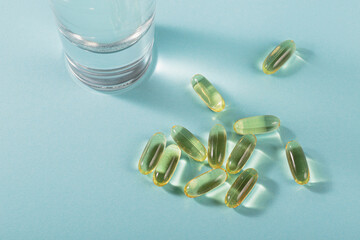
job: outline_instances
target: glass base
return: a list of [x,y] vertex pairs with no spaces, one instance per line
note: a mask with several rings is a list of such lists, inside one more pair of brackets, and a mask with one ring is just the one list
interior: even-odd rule
[[75,44],[68,39],[64,35],[60,34],[63,44],[65,52],[65,56],[70,73],[87,86],[99,91],[114,91],[126,88],[138,81],[143,76],[150,64],[152,57],[152,52],[154,41],[154,25],[151,25],[147,32],[136,42],[130,46],[124,49],[106,53],[102,52],[96,52],[87,50]]
[[68,68],[71,73],[79,80],[86,85],[96,90],[105,91],[114,91],[122,89],[128,87],[133,84],[141,78],[147,70],[151,62],[152,56],[152,45],[148,52],[140,59],[126,66],[118,68],[110,69],[100,69],[90,68],[82,65],[76,62],[72,59],[66,54],[65,55],[66,60],[68,64]]

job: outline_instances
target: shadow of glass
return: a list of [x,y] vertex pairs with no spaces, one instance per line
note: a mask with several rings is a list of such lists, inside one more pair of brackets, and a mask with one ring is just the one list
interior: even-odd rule
[[[205,69],[216,69],[220,66],[226,66],[229,77],[240,77],[241,73],[240,68],[245,71],[249,71],[248,65],[253,64],[253,59],[249,59],[249,56],[253,56],[250,51],[257,49],[261,43],[252,41],[249,39],[238,39],[226,38],[211,34],[205,34],[190,30],[161,26],[157,26],[155,32],[155,45],[158,55],[154,54],[153,66],[153,71],[151,79],[147,78],[139,85],[130,91],[117,95],[113,95],[124,101],[129,101],[145,108],[150,108],[156,111],[166,113],[170,115],[176,114],[179,112],[187,112],[189,108],[194,107],[194,98],[197,98],[196,105],[203,106],[200,111],[206,111],[211,112],[192,90],[190,83],[191,77],[199,71],[206,75],[211,72]],[[226,93],[219,89],[222,95],[226,98]],[[219,87],[215,79],[214,86]],[[209,78],[217,78],[220,76],[213,76]]]

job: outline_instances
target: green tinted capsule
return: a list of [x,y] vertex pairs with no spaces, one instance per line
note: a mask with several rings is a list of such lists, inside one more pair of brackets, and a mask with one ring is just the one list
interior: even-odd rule
[[307,162],[306,157],[301,146],[300,145],[297,141],[291,141],[287,143],[286,148],[286,154],[290,170],[296,183],[303,185],[307,184],[309,182],[310,176],[309,170]]
[[266,74],[272,74],[279,70],[289,59],[293,54],[296,50],[296,46],[294,41],[292,40],[286,40],[278,45],[267,57],[264,61],[263,66],[263,72]]
[[202,195],[206,193],[223,184],[227,179],[227,174],[225,170],[220,168],[216,168],[218,169],[213,169],[206,172],[198,176],[187,183],[184,189],[184,192],[186,196],[190,198],[194,198]]
[[161,157],[159,162],[154,172],[153,177],[153,181],[156,185],[161,187],[162,186],[166,185],[170,180],[172,176],[175,171],[181,155],[181,151],[177,145],[173,144],[165,148],[165,150]]
[[194,75],[191,81],[192,86],[195,91],[211,110],[215,112],[219,112],[223,110],[225,107],[225,103],[222,97],[218,91],[216,89],[205,77],[200,74]]
[[179,147],[185,152],[192,158],[197,161],[201,162],[205,160],[207,155],[207,154],[206,150],[204,146],[192,133],[182,126],[177,125],[172,127],[171,134],[172,137]]
[[213,127],[212,128],[209,134],[208,145],[208,159],[209,165],[213,168],[220,168],[222,165],[225,157],[226,145],[226,141],[227,137],[225,128],[220,124],[218,124]]
[[230,208],[235,208],[240,205],[247,196],[251,191],[255,184],[258,178],[258,174],[256,170],[251,168],[249,168],[242,172],[232,185],[228,191],[225,198],[225,204]]
[[230,174],[236,174],[240,172],[252,154],[256,145],[257,141],[256,137],[254,135],[250,134],[242,137],[235,146],[230,155],[227,162],[226,169]]
[[138,168],[141,173],[145,175],[146,175],[152,172],[155,168],[158,163],[166,144],[166,139],[163,133],[155,133],[150,139],[145,147],[144,151],[143,152],[139,161]]
[[241,119],[235,122],[234,127],[235,132],[241,135],[252,134],[262,134],[270,132],[277,130],[280,126],[280,119],[275,116],[269,115],[264,115],[262,116],[257,116]]

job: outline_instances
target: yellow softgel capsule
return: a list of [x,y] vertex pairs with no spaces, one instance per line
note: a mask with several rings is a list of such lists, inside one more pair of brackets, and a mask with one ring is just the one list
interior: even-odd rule
[[228,191],[225,198],[225,204],[230,208],[235,208],[239,206],[244,200],[251,191],[255,185],[256,182],[258,178],[258,174],[256,170],[252,168],[249,168],[242,172],[232,185]]
[[223,98],[219,92],[217,90],[204,76],[200,74],[197,74],[192,77],[191,82],[192,86],[195,91],[211,110],[215,112],[219,112],[223,110],[225,107],[225,102]]
[[225,158],[227,136],[225,128],[220,124],[215,124],[217,125],[213,126],[209,134],[208,145],[208,161],[209,165],[213,168],[220,168],[222,165]]
[[240,172],[251,156],[255,148],[257,141],[256,137],[252,134],[249,134],[244,136],[237,142],[228,159],[226,166],[226,170],[231,174],[236,174]]
[[156,133],[151,137],[146,145],[144,150],[140,158],[138,166],[139,171],[143,174],[146,175],[152,172],[155,168],[158,163],[161,156],[164,150],[166,143],[166,138],[163,133],[158,132],[160,133]]
[[181,155],[181,151],[179,147],[177,145],[173,144],[165,148],[165,149],[154,172],[153,177],[153,181],[155,185],[160,186],[160,187],[165,185],[169,182],[175,171],[179,161]]
[[286,154],[290,170],[296,183],[301,184],[299,185],[304,185],[308,183],[310,178],[309,168],[307,162],[306,157],[302,148],[298,142],[296,141],[291,141],[287,143],[286,148]]
[[198,197],[210,191],[223,184],[227,179],[227,174],[225,170],[221,168],[217,168],[208,171],[198,176],[187,183],[184,188],[184,192],[187,197],[192,198]]
[[192,158],[197,161],[201,162],[205,160],[207,156],[207,152],[205,147],[204,146],[190,131],[183,127],[178,125],[176,125],[172,127],[171,134],[172,137],[179,147],[185,152]]
[[235,122],[234,127],[235,132],[241,135],[252,134],[262,134],[270,132],[277,130],[280,126],[280,120],[278,117],[271,115],[263,115],[261,116],[257,116],[245,118],[239,120]]
[[281,43],[269,54],[265,60],[264,60],[262,69],[265,74],[272,74],[279,70],[290,58],[296,50],[296,46],[294,41],[292,40],[286,40]]

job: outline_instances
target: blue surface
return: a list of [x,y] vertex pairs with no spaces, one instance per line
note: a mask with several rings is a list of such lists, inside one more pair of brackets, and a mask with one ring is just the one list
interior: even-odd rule
[[[359,120],[360,60],[359,1],[293,1],[273,0],[246,1],[232,0],[223,4],[218,1],[198,0],[159,0],[157,12],[157,64],[150,79],[134,89],[118,96],[95,93],[79,87],[68,75],[54,21],[46,1],[32,1],[20,0],[0,2],[0,19],[2,24],[0,69],[1,75],[0,104],[0,239],[241,239],[350,239],[357,239],[359,234],[359,188],[360,176]],[[180,124],[197,134],[205,144],[209,129],[216,123],[223,123],[229,132],[229,149],[239,137],[232,133],[231,123],[239,118],[270,113],[281,118],[282,124],[280,131],[266,136],[259,137],[257,150],[246,167],[255,167],[260,173],[259,183],[242,207],[232,210],[221,203],[228,185],[199,199],[188,199],[181,193],[184,182],[209,168],[186,158],[182,159],[170,185],[161,189],[153,185],[150,178],[140,174],[137,169],[137,162],[146,141],[154,132],[162,131],[169,137],[171,125]],[[286,39],[294,39],[299,50],[299,57],[285,69],[272,76],[264,75],[258,67],[264,56],[278,43]],[[298,186],[291,178],[283,150],[284,144],[291,139],[298,139],[309,159],[311,178],[309,186]],[[201,73],[208,77],[223,94],[228,106],[225,112],[219,114],[211,113],[190,88],[190,77],[196,73]]]

